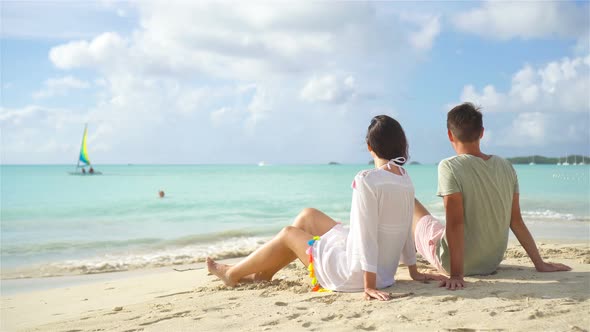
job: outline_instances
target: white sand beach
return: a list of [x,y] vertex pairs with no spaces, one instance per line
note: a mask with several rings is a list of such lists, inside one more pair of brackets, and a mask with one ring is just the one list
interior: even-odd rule
[[[389,302],[363,301],[360,293],[311,293],[305,270],[300,263],[292,264],[280,272],[273,282],[238,286],[230,290],[208,273],[202,264],[149,271],[64,287],[3,295],[1,309],[2,331],[293,331],[532,331],[590,331],[590,247],[588,243],[539,242],[541,253],[545,259],[566,263],[572,267],[572,272],[539,273],[535,271],[520,245],[511,244],[496,275],[469,277],[467,288],[458,292],[439,288],[436,282],[424,283],[411,281],[406,267],[400,268],[396,277],[397,283],[388,289],[395,298]],[[427,265],[421,260],[418,268],[425,269]]]

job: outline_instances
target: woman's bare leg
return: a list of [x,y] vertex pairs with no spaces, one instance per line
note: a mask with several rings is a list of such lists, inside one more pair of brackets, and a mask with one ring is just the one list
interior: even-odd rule
[[[319,210],[312,208],[304,208],[295,219],[292,226],[300,229],[313,236],[322,236],[337,224],[334,220]],[[289,254],[285,253],[282,259],[276,261],[265,270],[257,273],[256,275],[252,276],[253,281],[267,280],[268,281],[280,270],[296,259],[298,257],[292,252]],[[304,263],[307,266],[307,257]]]
[[[304,208],[295,219],[292,226],[300,229],[312,236],[322,236],[337,224],[334,220],[319,210],[312,208]],[[297,258],[296,254],[289,249],[275,255],[276,259],[269,261],[265,269],[240,278],[239,282],[270,281],[277,272],[289,264]],[[207,262],[209,271],[216,270],[223,274],[234,266],[217,263],[208,258]],[[272,250],[277,250],[276,243]],[[307,259],[303,263],[307,265]]]
[[310,234],[314,236],[322,236],[337,224],[334,220],[322,212],[316,209],[312,208],[304,208],[300,213],[295,219],[292,226],[299,228]]
[[287,226],[274,238],[258,249],[241,262],[233,266],[218,264],[209,258],[207,261],[209,272],[217,276],[228,286],[234,286],[244,277],[250,278],[254,274],[255,279],[259,276],[265,280],[267,276],[279,266],[283,267],[290,263],[294,258],[299,258],[306,267],[308,264],[306,250],[308,246],[307,242],[313,238],[313,235],[293,226]]

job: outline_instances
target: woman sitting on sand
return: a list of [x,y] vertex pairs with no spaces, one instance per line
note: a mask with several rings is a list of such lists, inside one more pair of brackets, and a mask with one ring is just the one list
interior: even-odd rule
[[375,169],[358,172],[352,184],[353,193],[349,230],[318,210],[306,209],[299,214],[292,226],[287,226],[276,236],[239,263],[233,266],[217,263],[207,257],[208,270],[230,287],[240,282],[250,282],[271,280],[274,274],[297,258],[308,267],[315,291],[323,289],[346,292],[357,292],[364,291],[365,299],[389,300],[390,294],[377,289],[388,287],[394,284],[394,276],[400,261],[409,266],[410,275],[415,280],[440,279],[444,276],[418,273],[416,266],[415,247],[412,232],[412,221],[414,205],[414,188],[410,177],[401,166],[406,162],[408,147],[404,131],[397,121],[383,114],[372,119],[366,137],[367,146],[375,162]]

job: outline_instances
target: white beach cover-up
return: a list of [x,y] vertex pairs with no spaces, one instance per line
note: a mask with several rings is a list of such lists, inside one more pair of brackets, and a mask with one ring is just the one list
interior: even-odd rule
[[401,166],[401,176],[382,169],[376,169],[359,172],[352,183],[353,193],[350,217],[350,229],[338,224],[312,244],[315,275],[321,287],[335,291],[355,292],[364,290],[364,271],[376,273],[377,288],[384,288],[394,284],[394,278],[399,262],[409,265],[416,264],[415,247],[412,233],[412,223],[414,203],[414,189],[411,179]]

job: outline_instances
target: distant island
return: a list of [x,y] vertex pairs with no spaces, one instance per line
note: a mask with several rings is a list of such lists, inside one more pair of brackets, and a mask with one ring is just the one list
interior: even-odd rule
[[332,161],[327,164],[331,165],[340,165],[340,163]]
[[548,157],[537,155],[532,156],[525,156],[519,157],[505,158],[513,164],[532,164],[530,163],[539,164],[552,164],[554,165],[559,163],[562,164],[566,162],[569,164],[578,164],[582,163],[586,164],[590,163],[590,159],[588,156],[576,155],[569,155],[565,157]]

